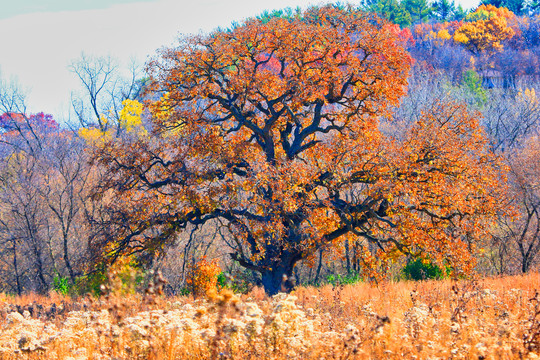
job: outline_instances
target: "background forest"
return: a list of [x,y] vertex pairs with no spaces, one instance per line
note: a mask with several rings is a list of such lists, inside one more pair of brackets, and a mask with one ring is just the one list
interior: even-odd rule
[[[113,59],[83,56],[71,64],[72,73],[80,79],[82,91],[71,99],[76,121],[60,124],[49,115],[26,110],[24,95],[12,84],[0,83],[0,233],[0,292],[19,294],[26,292],[98,292],[110,272],[142,282],[146,274],[160,270],[167,282],[166,292],[179,295],[194,290],[202,275],[215,276],[220,283],[241,292],[261,283],[260,275],[229,257],[232,239],[229,231],[217,221],[203,229],[195,224],[190,226],[172,242],[158,244],[150,249],[134,246],[130,254],[115,254],[113,241],[104,244],[102,240],[111,228],[111,193],[104,190],[109,169],[94,157],[98,148],[109,140],[119,138],[136,143],[138,138],[151,132],[150,115],[142,105],[150,97],[148,75],[135,66],[127,72],[119,68]],[[538,270],[540,259],[540,140],[539,135],[540,105],[537,93],[540,89],[540,15],[536,15],[539,4],[519,1],[488,1],[469,13],[448,0],[429,2],[421,0],[381,0],[368,1],[358,6],[362,10],[377,13],[392,23],[391,30],[413,59],[406,94],[381,121],[383,131],[398,138],[439,101],[465,103],[471,113],[478,112],[491,149],[508,167],[507,192],[501,207],[505,209],[481,241],[470,248],[476,259],[476,271],[488,275],[525,273]],[[348,238],[337,246],[320,247],[312,256],[297,263],[293,273],[295,284],[347,283],[373,279],[372,272],[365,271],[362,243]],[[375,272],[395,279],[406,278],[421,279],[447,276],[448,270],[423,256],[409,256],[386,263],[376,263]],[[299,10],[288,9],[261,14],[258,18],[264,23],[276,18],[297,18],[303,16]],[[373,254],[378,250],[370,247]]]

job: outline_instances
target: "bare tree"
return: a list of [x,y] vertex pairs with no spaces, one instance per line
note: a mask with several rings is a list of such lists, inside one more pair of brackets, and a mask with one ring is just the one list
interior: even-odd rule
[[[74,282],[77,275],[80,275],[76,270],[72,260],[76,249],[81,249],[80,242],[81,233],[85,233],[85,221],[83,208],[85,200],[88,196],[89,180],[92,169],[87,160],[84,150],[84,145],[80,139],[68,133],[61,137],[57,138],[51,143],[45,159],[47,165],[52,171],[53,176],[46,177],[40,194],[46,202],[47,206],[50,211],[49,220],[58,229],[62,252],[62,257],[70,279]],[[80,250],[76,258],[82,258]]]
[[527,139],[524,147],[513,152],[509,159],[512,177],[510,183],[514,192],[514,205],[518,212],[515,219],[502,219],[501,224],[506,241],[514,245],[514,253],[521,272],[525,273],[529,271],[532,267],[540,262],[540,183],[538,179],[540,178],[540,140],[536,135]]
[[538,131],[540,123],[540,107],[534,89],[536,84],[530,84],[530,89],[525,89],[516,93],[502,90],[503,89],[494,89],[490,91],[488,100],[482,111],[484,118],[483,122],[487,133],[490,137],[493,149],[500,152],[510,151],[517,146],[526,138]]
[[117,61],[110,57],[94,57],[82,54],[80,58],[72,62],[69,68],[79,79],[83,90],[81,95],[72,94],[72,107],[78,120],[83,127],[96,126],[103,131],[113,128],[118,134],[121,128],[119,124],[120,111],[124,100],[136,98],[140,93],[142,85],[140,68],[133,60],[127,71],[122,71]]
[[84,142],[71,131],[62,129],[51,116],[41,113],[30,115],[26,112],[25,99],[17,87],[3,84],[0,88],[0,128],[2,135],[0,145],[0,256],[0,271],[7,275],[7,283],[4,287],[11,291],[19,293],[28,290],[48,292],[55,276],[69,277],[73,283],[81,272],[79,268],[86,249],[85,241],[87,228],[83,210],[87,195],[87,184],[91,168],[86,158]]

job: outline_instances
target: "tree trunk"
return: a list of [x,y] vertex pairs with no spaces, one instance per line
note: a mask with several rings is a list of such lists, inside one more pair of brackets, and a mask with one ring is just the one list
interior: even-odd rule
[[285,263],[276,264],[276,267],[261,273],[262,277],[262,283],[265,291],[270,297],[280,292],[287,292],[291,291],[294,285],[292,279],[292,275],[294,264],[290,266],[287,262],[283,262]]
[[22,288],[20,280],[19,269],[18,270],[17,247],[16,240],[12,238],[13,246],[13,263],[15,275],[16,279],[17,291],[18,296],[21,296],[22,292]]
[[40,286],[38,292],[41,294],[45,294],[48,292],[49,288],[47,283],[45,279],[44,270],[44,265],[41,257],[41,253],[42,252],[38,251],[37,247],[34,247],[34,251],[36,268],[38,278],[40,282]]
[[521,270],[523,274],[524,274],[528,273],[530,266],[531,260],[527,253],[526,255],[524,255],[522,259]]
[[351,275],[351,266],[350,255],[350,251],[349,240],[347,239],[345,239],[345,243],[346,259],[346,267],[347,275]]
[[318,285],[319,283],[319,278],[321,273],[323,258],[323,249],[320,249],[319,252],[319,263],[317,269],[314,283]]
[[75,283],[75,275],[70,261],[68,247],[68,235],[65,231],[63,234],[63,255],[64,261],[69,273],[70,279],[73,284]]
[[[261,273],[262,283],[266,294],[272,296],[280,292],[290,292],[294,287],[294,283],[293,272],[295,264],[302,259],[302,253],[292,247],[287,249],[281,245],[271,243],[266,246],[265,257],[256,270]],[[294,225],[286,224],[288,229],[286,238],[283,239],[284,243],[293,244],[301,243],[301,234],[296,231],[299,227]]]

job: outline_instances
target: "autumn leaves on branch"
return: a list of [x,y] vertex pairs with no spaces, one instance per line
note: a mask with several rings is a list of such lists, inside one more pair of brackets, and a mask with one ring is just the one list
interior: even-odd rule
[[142,131],[136,136],[104,138],[95,142],[95,161],[106,168],[106,176],[96,193],[107,194],[108,215],[98,244],[113,246],[104,259],[134,252],[147,261],[173,241],[179,233],[189,227],[219,226],[225,231],[232,258],[245,267],[260,273],[265,290],[271,294],[282,290],[283,276],[290,277],[296,263],[310,260],[320,248],[330,248],[345,240],[359,245],[366,275],[373,277],[384,263],[409,254],[428,258],[459,273],[470,271],[474,264],[471,255],[475,240],[484,235],[496,213],[502,211],[498,196],[503,193],[503,170],[497,158],[490,153],[476,114],[455,103],[435,103],[407,132],[398,134],[385,133],[379,126],[405,93],[411,58],[402,47],[403,41],[393,27],[371,14],[329,6],[310,9],[295,18],[274,18],[269,21],[249,20],[232,30],[183,38],[178,47],[163,50],[160,58],[149,64],[151,83],[144,110],[149,117],[148,133]]

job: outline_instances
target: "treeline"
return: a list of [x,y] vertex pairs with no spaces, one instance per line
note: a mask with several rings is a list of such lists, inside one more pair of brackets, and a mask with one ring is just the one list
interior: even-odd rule
[[[365,0],[360,7],[366,11],[374,12],[379,14],[388,20],[402,27],[408,27],[424,22],[445,22],[466,20],[469,14],[474,11],[464,10],[461,5],[456,5],[455,1],[449,0],[437,0],[432,2],[424,0]],[[539,3],[520,0],[487,0],[480,2],[480,5],[490,5],[497,8],[505,8],[519,16],[528,16],[532,17],[538,15]]]
[[[396,25],[395,29],[414,59],[436,71],[443,71],[451,76],[454,81],[460,81],[465,71],[472,69],[478,72],[483,77],[484,87],[504,86],[515,87],[515,76],[538,76],[540,69],[539,59],[540,53],[540,16],[537,12],[538,4],[530,2],[487,1],[482,3],[478,8],[466,11],[445,0],[431,3],[424,0],[406,0],[399,2],[395,0],[384,0],[365,3],[355,9],[376,13]],[[275,17],[295,19],[301,16],[300,9],[293,10],[289,9],[263,13],[258,18],[266,22]]]
[[99,167],[91,163],[92,135],[101,130],[117,138],[133,127],[129,111],[129,99],[137,98],[142,85],[138,71],[134,66],[127,77],[112,58],[92,58],[84,56],[71,64],[72,73],[81,81],[81,93],[73,93],[72,100],[74,119],[61,125],[50,115],[28,113],[24,95],[15,83],[0,82],[0,153],[0,291],[17,294],[29,291],[45,293],[53,289],[66,290],[76,285],[82,291],[98,290],[105,278],[103,269],[96,265],[95,255],[98,251],[92,250],[92,242],[103,228],[102,216],[105,194],[98,194],[101,175]]
[[[441,22],[462,21],[472,12],[477,9],[467,10],[452,0],[437,0],[433,1],[421,0],[364,0],[356,7],[362,11],[375,13],[393,23],[402,27],[408,27],[427,22]],[[482,0],[479,5],[489,5],[499,8],[505,8],[518,16],[523,16],[534,17],[539,14],[540,7],[540,3],[535,1],[511,0]],[[281,10],[267,11],[257,17],[261,20],[268,20],[274,17],[293,17],[298,16],[302,13],[300,8],[293,9],[288,8]],[[343,5],[336,5],[344,7]]]
[[[131,69],[130,76],[125,77],[112,59],[83,57],[71,65],[74,75],[80,79],[82,92],[72,98],[74,119],[70,124],[60,125],[47,114],[28,114],[22,94],[11,84],[0,83],[0,140],[0,291],[19,294],[28,291],[98,291],[107,278],[108,266],[115,264],[115,270],[125,277],[138,276],[151,270],[161,270],[169,282],[168,291],[177,293],[186,288],[188,278],[201,259],[217,259],[223,272],[221,282],[231,281],[240,289],[260,282],[260,276],[229,259],[230,236],[217,221],[209,228],[190,227],[173,242],[155,244],[152,256],[142,246],[130,256],[103,260],[103,255],[114,247],[114,240],[109,242],[111,249],[103,248],[103,239],[114,233],[116,224],[111,223],[110,193],[104,183],[103,164],[93,161],[96,144],[119,137],[134,142],[152,132],[152,125],[142,104],[146,96],[144,76],[137,68]],[[488,4],[468,13],[447,0],[430,3],[420,0],[383,0],[361,4],[363,9],[375,12],[395,23],[392,30],[414,59],[407,95],[381,127],[386,133],[399,134],[439,101],[457,101],[482,114],[482,124],[490,141],[491,149],[502,158],[509,170],[507,205],[513,215],[501,215],[492,226],[491,234],[473,249],[478,260],[477,270],[487,274],[512,274],[537,269],[540,261],[540,142],[538,136],[540,116],[539,92],[540,18],[535,15],[538,5],[526,2]],[[362,247],[360,243],[347,240],[336,247],[322,247],[314,256],[296,266],[294,275],[296,283],[313,283],[365,279],[362,268]],[[378,270],[394,277],[413,276],[410,268],[417,266],[420,276],[444,275],[445,271],[434,271],[427,258],[417,263],[413,257]],[[299,12],[287,10],[260,15],[260,20],[269,21],[272,17],[301,17]]]

